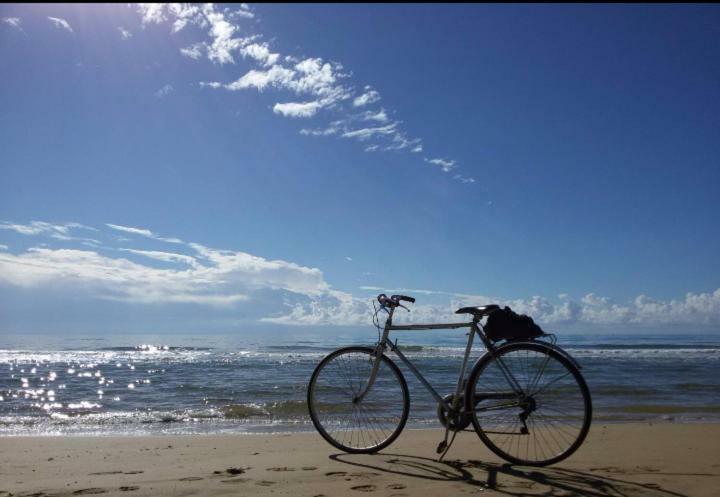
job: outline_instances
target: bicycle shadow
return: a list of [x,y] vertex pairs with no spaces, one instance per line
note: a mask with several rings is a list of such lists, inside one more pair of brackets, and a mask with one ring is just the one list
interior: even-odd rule
[[518,497],[545,495],[552,495],[602,497],[688,497],[684,494],[664,489],[654,483],[640,483],[602,475],[555,467],[543,468],[516,466],[507,463],[503,464],[490,463],[474,460],[450,460],[440,462],[431,458],[402,454],[381,453],[375,454],[354,454],[340,453],[329,456],[331,460],[345,464],[397,475],[424,480],[445,481],[483,487],[503,494]]

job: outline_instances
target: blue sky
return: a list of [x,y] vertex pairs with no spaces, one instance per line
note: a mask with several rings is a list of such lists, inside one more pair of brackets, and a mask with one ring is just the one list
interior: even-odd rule
[[720,79],[720,11],[717,6],[292,5],[172,6],[5,5],[0,6],[0,110],[0,329],[7,331],[125,331],[134,329],[204,331],[301,324],[363,326],[368,320],[368,299],[382,289],[406,291],[420,297],[412,320],[448,319],[454,305],[499,302],[528,313],[547,325],[583,330],[591,327],[716,329],[720,321],[720,152],[718,83]]

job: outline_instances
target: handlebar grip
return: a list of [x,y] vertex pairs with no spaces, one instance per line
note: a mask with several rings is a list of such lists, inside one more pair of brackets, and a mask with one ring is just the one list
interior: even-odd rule
[[407,296],[401,295],[393,295],[391,298],[394,300],[402,300],[407,301],[411,303],[413,303],[417,300],[415,298]]

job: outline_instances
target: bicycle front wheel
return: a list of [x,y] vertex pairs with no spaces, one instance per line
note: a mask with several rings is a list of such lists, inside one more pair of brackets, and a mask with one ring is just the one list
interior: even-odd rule
[[390,359],[382,355],[375,382],[364,397],[358,401],[357,397],[367,387],[376,358],[374,349],[367,347],[348,347],[333,352],[323,359],[313,372],[308,388],[308,405],[313,424],[326,441],[341,450],[352,453],[371,453],[382,449],[394,441],[405,426],[409,411],[409,395],[406,382],[399,369]]
[[542,466],[556,463],[570,456],[584,441],[591,423],[591,400],[587,386],[578,369],[563,355],[543,344],[518,343],[503,346],[480,360],[471,373],[468,384],[468,410],[472,411],[471,419],[478,435],[490,450],[507,461],[516,464]]

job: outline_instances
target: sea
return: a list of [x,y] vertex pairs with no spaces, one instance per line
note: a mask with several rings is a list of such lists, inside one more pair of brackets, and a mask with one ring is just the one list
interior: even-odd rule
[[[83,336],[75,333],[63,337],[34,334],[0,336],[0,436],[236,434],[282,433],[313,430],[306,402],[307,383],[317,363],[335,348],[352,344],[371,345],[378,336],[372,328],[361,332],[322,328],[313,331],[292,327],[286,330],[228,334]],[[643,422],[680,422],[703,423],[720,421],[720,334],[634,334],[559,333],[557,343],[579,362],[593,398],[593,423]],[[400,347],[441,394],[453,392],[466,341],[464,330],[396,333]],[[398,359],[411,391],[410,428],[439,427],[436,402]],[[482,344],[476,341],[473,362],[484,353]]]

